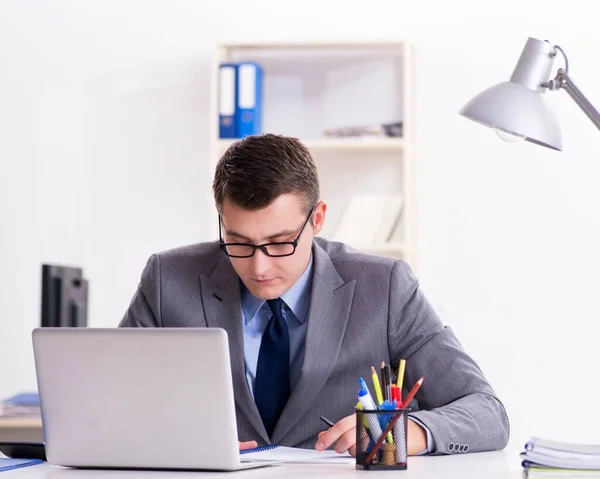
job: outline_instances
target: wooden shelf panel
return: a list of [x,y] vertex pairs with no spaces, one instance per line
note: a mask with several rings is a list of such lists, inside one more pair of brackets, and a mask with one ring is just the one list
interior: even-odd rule
[[[375,152],[380,151],[403,152],[405,145],[403,138],[355,137],[345,137],[343,138],[328,138],[300,139],[305,146],[314,151],[334,151],[338,150],[342,151],[346,150],[369,151]],[[223,140],[218,140],[219,150],[222,154],[231,144],[238,140]]]
[[362,48],[397,48],[407,44],[408,42],[402,39],[394,40],[386,40],[372,39],[358,40],[354,39],[344,40],[333,39],[315,40],[310,39],[304,42],[293,40],[288,41],[282,40],[272,41],[268,40],[254,41],[225,41],[218,44],[219,47],[231,50],[238,49],[311,49],[334,48],[349,48],[353,49]]

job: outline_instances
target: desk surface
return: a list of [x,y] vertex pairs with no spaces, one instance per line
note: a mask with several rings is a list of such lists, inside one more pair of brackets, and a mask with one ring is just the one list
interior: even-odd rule
[[0,428],[41,428],[42,426],[41,417],[35,416],[11,417],[4,416],[0,416]]
[[407,471],[363,471],[355,469],[355,465],[284,465],[239,471],[232,473],[175,472],[167,471],[130,471],[84,470],[65,468],[43,464],[1,473],[3,479],[165,479],[189,478],[193,476],[212,477],[226,477],[232,479],[283,477],[287,479],[304,478],[351,478],[362,477],[408,479],[492,479],[523,478],[518,454],[513,451],[498,452],[429,457],[410,457]]

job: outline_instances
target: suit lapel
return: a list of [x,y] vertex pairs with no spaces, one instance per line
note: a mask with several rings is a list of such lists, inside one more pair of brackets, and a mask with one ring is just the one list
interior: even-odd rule
[[204,276],[200,276],[201,290],[207,324],[210,327],[225,329],[228,335],[235,401],[239,408],[264,441],[269,442],[269,439],[247,384],[245,373],[242,319],[239,279],[228,258],[223,256],[210,278]]
[[313,252],[315,261],[313,274],[310,305],[308,313],[308,320],[304,362],[299,380],[290,397],[273,432],[272,443],[278,443],[300,419],[312,405],[314,400],[328,379],[336,363],[349,316],[356,281],[344,282],[337,272],[328,254],[314,242]]

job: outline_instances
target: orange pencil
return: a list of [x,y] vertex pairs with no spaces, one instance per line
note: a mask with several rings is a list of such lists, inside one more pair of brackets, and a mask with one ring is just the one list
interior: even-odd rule
[[412,400],[423,383],[424,377],[421,377],[415,384],[407,396],[402,402],[402,403],[404,407],[408,407],[409,404],[411,400]]

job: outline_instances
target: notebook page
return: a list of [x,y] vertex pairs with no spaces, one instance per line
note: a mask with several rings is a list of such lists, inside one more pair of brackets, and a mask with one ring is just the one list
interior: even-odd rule
[[356,459],[348,454],[339,454],[334,451],[318,451],[314,450],[280,446],[275,448],[261,451],[247,452],[240,456],[241,461],[274,461],[286,463],[321,464],[354,464]]
[[563,452],[586,455],[593,455],[600,456],[600,445],[593,445],[561,442],[545,439],[534,437],[526,444],[526,449],[536,451],[543,451],[548,454],[560,453]]

